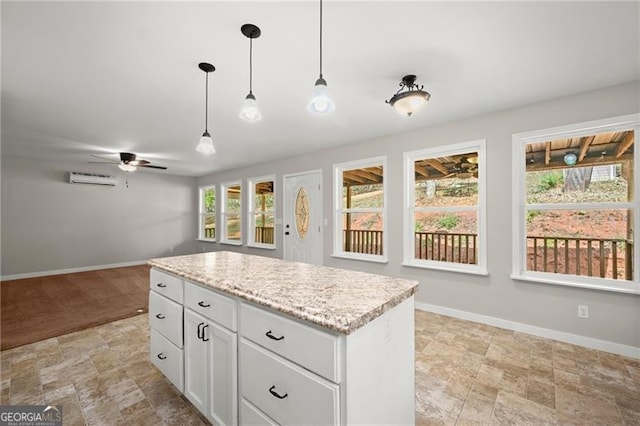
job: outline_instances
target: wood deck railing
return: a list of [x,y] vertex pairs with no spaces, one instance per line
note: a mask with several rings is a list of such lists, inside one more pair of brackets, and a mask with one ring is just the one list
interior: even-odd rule
[[362,253],[366,254],[383,255],[383,231],[375,230],[345,230],[343,232],[343,250],[346,252]]
[[606,278],[632,280],[632,273],[633,245],[632,240],[618,239],[581,238],[531,236],[527,236],[527,262],[528,270],[546,272],[550,272]]
[[255,227],[255,242],[265,244],[274,244],[274,227]]
[[461,233],[431,232],[415,232],[415,259],[433,260],[458,263],[471,264],[477,264],[477,234]]
[[216,227],[212,226],[205,225],[204,232],[204,237],[208,239],[215,239],[216,235],[215,228]]

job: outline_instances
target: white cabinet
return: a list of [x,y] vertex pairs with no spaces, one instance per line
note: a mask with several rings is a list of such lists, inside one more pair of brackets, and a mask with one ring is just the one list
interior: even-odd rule
[[219,317],[221,311],[226,313],[225,318],[220,321],[235,330],[236,301],[211,290],[204,289],[186,281],[185,288],[185,378],[184,395],[215,425],[234,425],[238,423],[237,390],[237,336],[234,331],[211,319]]
[[149,312],[150,336],[150,360],[173,384],[177,388],[182,392],[184,388],[183,331],[183,281],[178,277],[153,269],[150,274]]

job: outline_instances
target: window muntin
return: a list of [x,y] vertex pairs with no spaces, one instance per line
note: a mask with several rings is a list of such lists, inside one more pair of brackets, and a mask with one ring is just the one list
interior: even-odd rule
[[249,180],[250,194],[249,204],[250,208],[248,213],[249,223],[248,245],[257,247],[268,248],[275,248],[275,195],[274,186],[275,178],[272,176],[266,177],[254,178]]
[[550,283],[626,292],[640,293],[637,270],[638,266],[638,253],[633,247],[638,227],[638,212],[633,200],[638,198],[633,188],[638,186],[638,176],[634,172],[634,165],[638,157],[635,147],[635,137],[640,116],[633,116],[604,120],[525,134],[514,135],[514,227],[514,278]]
[[405,153],[405,200],[407,206],[405,220],[405,242],[404,265],[449,270],[481,274],[486,274],[484,202],[485,192],[484,160],[485,141],[481,140],[443,147]]
[[216,241],[216,190],[215,186],[208,186],[204,187],[200,187],[199,194],[199,228],[198,237],[200,240],[211,241]]
[[225,243],[238,245],[242,243],[242,186],[241,182],[229,182],[221,185],[222,199],[221,215],[222,235],[221,242]]
[[386,196],[384,187],[386,167],[386,157],[374,158],[334,165],[335,222],[334,247],[334,256],[365,260],[386,261],[386,239],[384,235],[386,222]]

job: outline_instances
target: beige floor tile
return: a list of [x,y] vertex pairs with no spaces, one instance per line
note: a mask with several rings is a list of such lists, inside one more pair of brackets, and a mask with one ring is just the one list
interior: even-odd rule
[[558,419],[554,410],[550,410],[545,406],[529,400],[518,395],[503,391],[499,391],[492,415],[492,423],[499,424],[528,425],[551,425],[558,424]]

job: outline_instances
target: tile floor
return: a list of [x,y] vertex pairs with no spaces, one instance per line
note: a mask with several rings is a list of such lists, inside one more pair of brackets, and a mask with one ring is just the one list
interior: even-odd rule
[[[416,424],[471,425],[493,424],[536,425],[558,424],[577,425],[640,425],[640,361],[435,314],[416,311]],[[197,411],[148,361],[148,323],[146,314],[1,352],[0,404],[63,404],[64,425],[105,425],[208,424]]]

